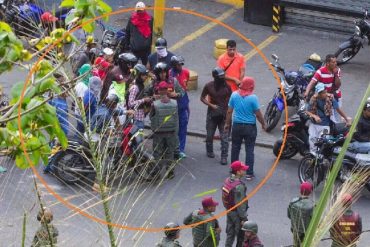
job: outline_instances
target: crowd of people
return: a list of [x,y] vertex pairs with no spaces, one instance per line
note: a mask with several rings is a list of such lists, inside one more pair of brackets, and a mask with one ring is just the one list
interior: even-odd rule
[[[190,113],[187,87],[190,71],[184,67],[185,62],[184,58],[167,50],[167,40],[162,37],[155,40],[155,52],[151,53],[153,18],[144,10],[145,4],[138,1],[135,12],[131,16],[126,29],[125,53],[117,54],[110,48],[104,48],[99,54],[97,44],[93,39],[87,39],[85,49],[75,54],[71,61],[72,71],[77,81],[74,90],[74,115],[77,120],[75,135],[84,134],[86,126],[96,133],[101,133],[109,124],[124,124],[125,114],[133,115],[134,125],[140,128],[145,128],[145,119],[149,117],[153,134],[153,153],[155,159],[171,161],[187,158],[185,152],[187,128]],[[258,224],[248,218],[247,186],[241,179],[255,180],[254,165],[254,150],[257,134],[257,120],[264,131],[265,125],[258,97],[254,92],[256,79],[245,75],[245,61],[243,56],[237,52],[235,40],[228,40],[225,54],[220,56],[215,67],[212,71],[212,80],[203,87],[200,99],[207,107],[206,126],[206,155],[211,159],[215,158],[213,141],[217,128],[221,139],[221,165],[230,165],[230,176],[226,178],[222,187],[222,201],[225,209],[230,210],[227,215],[226,232],[227,237],[225,246],[231,247],[236,240],[236,247],[259,247],[264,245],[258,236]],[[307,112],[314,121],[309,128],[310,139],[319,136],[324,129],[328,129],[332,121],[344,121],[350,125],[350,120],[341,108],[341,75],[334,56],[328,55],[324,66],[318,70],[309,84],[305,93],[308,103]],[[309,197],[312,191],[312,185],[306,182],[301,185],[301,196],[292,200],[288,208],[288,216],[292,222],[294,246],[300,246],[312,215],[314,204]],[[361,218],[349,208],[332,229],[333,246],[344,246],[357,240],[361,232]],[[193,245],[199,247],[218,246],[221,227],[216,219],[192,227]],[[365,107],[352,148],[370,152],[370,100]],[[182,221],[186,226],[212,218],[218,204],[212,197],[205,197],[202,201],[202,208],[192,212]],[[73,127],[68,121],[68,112],[67,95],[63,94],[49,102],[56,108],[59,121],[64,132],[68,134]],[[179,242],[180,230],[170,230],[180,226],[172,222],[165,225],[165,236],[157,246],[181,246]],[[166,177],[170,179],[175,176],[174,167],[168,161]],[[238,160],[243,140],[245,144],[245,163]],[[46,210],[41,222],[47,225],[51,220]],[[349,207],[353,200],[348,194],[342,201]],[[56,79],[62,83],[65,79],[61,74],[55,74]],[[231,138],[231,163],[228,162],[230,136]],[[345,226],[347,221],[354,224],[350,231]],[[314,142],[310,141],[310,151],[314,152]],[[47,166],[44,172],[49,172],[52,168]],[[307,99],[313,89],[315,94]],[[335,111],[344,119],[339,119]]]

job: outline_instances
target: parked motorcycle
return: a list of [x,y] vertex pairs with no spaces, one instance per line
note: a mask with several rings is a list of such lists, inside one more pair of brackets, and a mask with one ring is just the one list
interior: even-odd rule
[[112,49],[115,53],[114,60],[117,61],[118,57],[118,55],[122,53],[124,50],[124,44],[126,35],[126,31],[125,28],[121,29],[109,26],[105,24],[100,20],[95,22],[99,25],[103,33],[101,43],[101,48],[102,50],[107,47]]
[[[104,165],[103,172],[103,176],[116,175],[119,170],[127,171],[129,168],[133,168],[134,172],[144,181],[150,181],[156,179],[159,175],[160,169],[158,164],[150,153],[146,151],[143,145],[144,139],[144,135],[143,130],[138,128],[130,123],[123,130],[117,130],[110,128],[103,137],[101,141],[97,141],[95,146],[100,148],[96,152],[105,153],[104,160],[100,163]],[[70,138],[68,142],[68,148],[65,150],[59,150],[50,157],[56,176],[68,184],[75,184],[82,176],[95,175],[96,172],[91,162],[93,156],[90,145],[82,139]]]
[[[284,148],[280,157],[282,159],[289,159],[296,155],[299,152],[303,156],[309,151],[308,132],[308,126],[307,124],[310,118],[305,112],[305,102],[302,100],[300,104],[300,108],[297,113],[290,117],[288,123],[284,123],[281,129],[283,136],[286,129],[287,129],[287,133],[286,140]],[[283,137],[282,137],[274,143],[273,150],[274,155],[277,157],[279,153],[282,146],[283,141]]]
[[[287,106],[298,107],[303,94],[309,82],[316,71],[313,65],[307,64],[303,64],[296,73],[295,71],[286,72],[279,62],[279,57],[275,54],[273,54],[272,57],[275,61],[271,64],[279,75],[280,80],[286,99]],[[266,131],[268,132],[275,128],[281,117],[281,115],[285,107],[284,102],[283,94],[279,86],[278,90],[268,104],[264,115],[264,119],[266,123]]]
[[354,21],[355,25],[355,33],[346,41],[339,45],[339,49],[336,51],[335,55],[337,58],[337,64],[339,65],[344,64],[351,60],[360,50],[362,48],[365,41],[367,38],[368,44],[369,46],[370,44],[370,22],[367,9],[364,12],[364,17],[360,20],[356,20]]
[[[317,186],[323,181],[335,162],[335,161],[341,150],[341,147],[345,140],[345,135],[337,133],[336,137],[325,132],[322,136],[315,141],[315,145],[317,148],[316,155],[308,154],[303,158],[299,165],[298,174],[300,182],[308,181]],[[350,178],[353,169],[370,169],[370,154],[360,154],[347,151],[343,160],[341,169],[338,175],[338,177],[342,183]],[[370,180],[366,185],[367,188],[370,192]]]

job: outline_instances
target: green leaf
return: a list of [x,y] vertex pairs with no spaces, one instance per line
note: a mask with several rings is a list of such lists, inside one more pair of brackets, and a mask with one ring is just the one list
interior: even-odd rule
[[[89,33],[92,33],[94,31],[95,27],[93,23],[87,23],[89,24],[85,24],[83,27],[83,30]],[[85,18],[81,21],[84,22],[88,20],[88,18]]]
[[10,26],[9,24],[8,26],[8,24],[4,22],[0,22],[0,30],[2,30],[6,32],[12,32],[12,30]]
[[20,153],[16,154],[15,163],[18,168],[22,169],[26,169],[30,167],[30,166],[23,152],[18,152]]
[[41,92],[45,92],[52,88],[55,84],[55,80],[51,75],[50,77],[42,82],[39,89],[40,91]]
[[0,128],[0,143],[4,141],[8,142],[7,141],[10,136],[9,133],[10,132],[6,129],[8,128]]
[[105,13],[108,13],[112,11],[112,9],[108,4],[101,0],[98,0],[97,2],[100,7],[102,8]]
[[60,5],[59,7],[62,7],[60,8],[65,7],[73,7],[75,2],[74,0],[63,0]]
[[10,96],[13,98],[19,98],[21,93],[24,86],[24,82],[19,82],[15,84],[11,89]]

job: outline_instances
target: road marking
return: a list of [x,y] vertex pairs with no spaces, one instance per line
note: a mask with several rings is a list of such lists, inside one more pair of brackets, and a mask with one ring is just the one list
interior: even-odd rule
[[[263,49],[276,40],[279,37],[276,35],[272,35],[270,36],[257,46],[258,49],[261,50]],[[244,57],[246,61],[249,60],[258,53],[256,49],[253,49],[244,55]]]
[[242,1],[244,0],[217,0],[217,2],[226,4],[235,6],[236,7],[240,8],[244,6],[244,1],[245,1],[247,0]]
[[[209,22],[211,23],[206,24],[196,31],[188,35],[181,40],[179,41],[171,47],[168,49],[173,52],[174,51],[185,45],[187,43],[195,39],[196,39],[205,33],[218,25],[218,24],[214,22]],[[222,21],[234,14],[239,8],[233,8],[231,9],[230,9],[216,19],[220,21]]]

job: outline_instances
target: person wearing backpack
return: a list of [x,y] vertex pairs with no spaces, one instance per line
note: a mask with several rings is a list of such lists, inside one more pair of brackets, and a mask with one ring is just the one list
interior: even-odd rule
[[[221,230],[217,219],[215,219],[193,227],[192,228],[193,243],[194,247],[213,247],[218,246],[219,242]],[[188,225],[193,224],[207,220],[214,217],[214,213],[219,202],[214,201],[212,197],[204,197],[202,201],[202,209],[196,210],[191,213],[186,217],[184,219],[183,224]]]
[[[246,196],[247,187],[241,180],[242,177],[244,177],[249,167],[239,161],[235,161],[230,165],[231,171],[231,176],[225,179],[224,184],[222,188],[222,200],[225,208],[228,210],[232,208],[243,200]],[[245,201],[240,205],[230,211],[227,215],[227,219],[226,232],[227,236],[226,240],[225,247],[232,247],[235,237],[237,238],[237,247],[242,247],[244,239],[244,233],[241,228],[244,222],[248,220],[247,217],[248,201]]]

